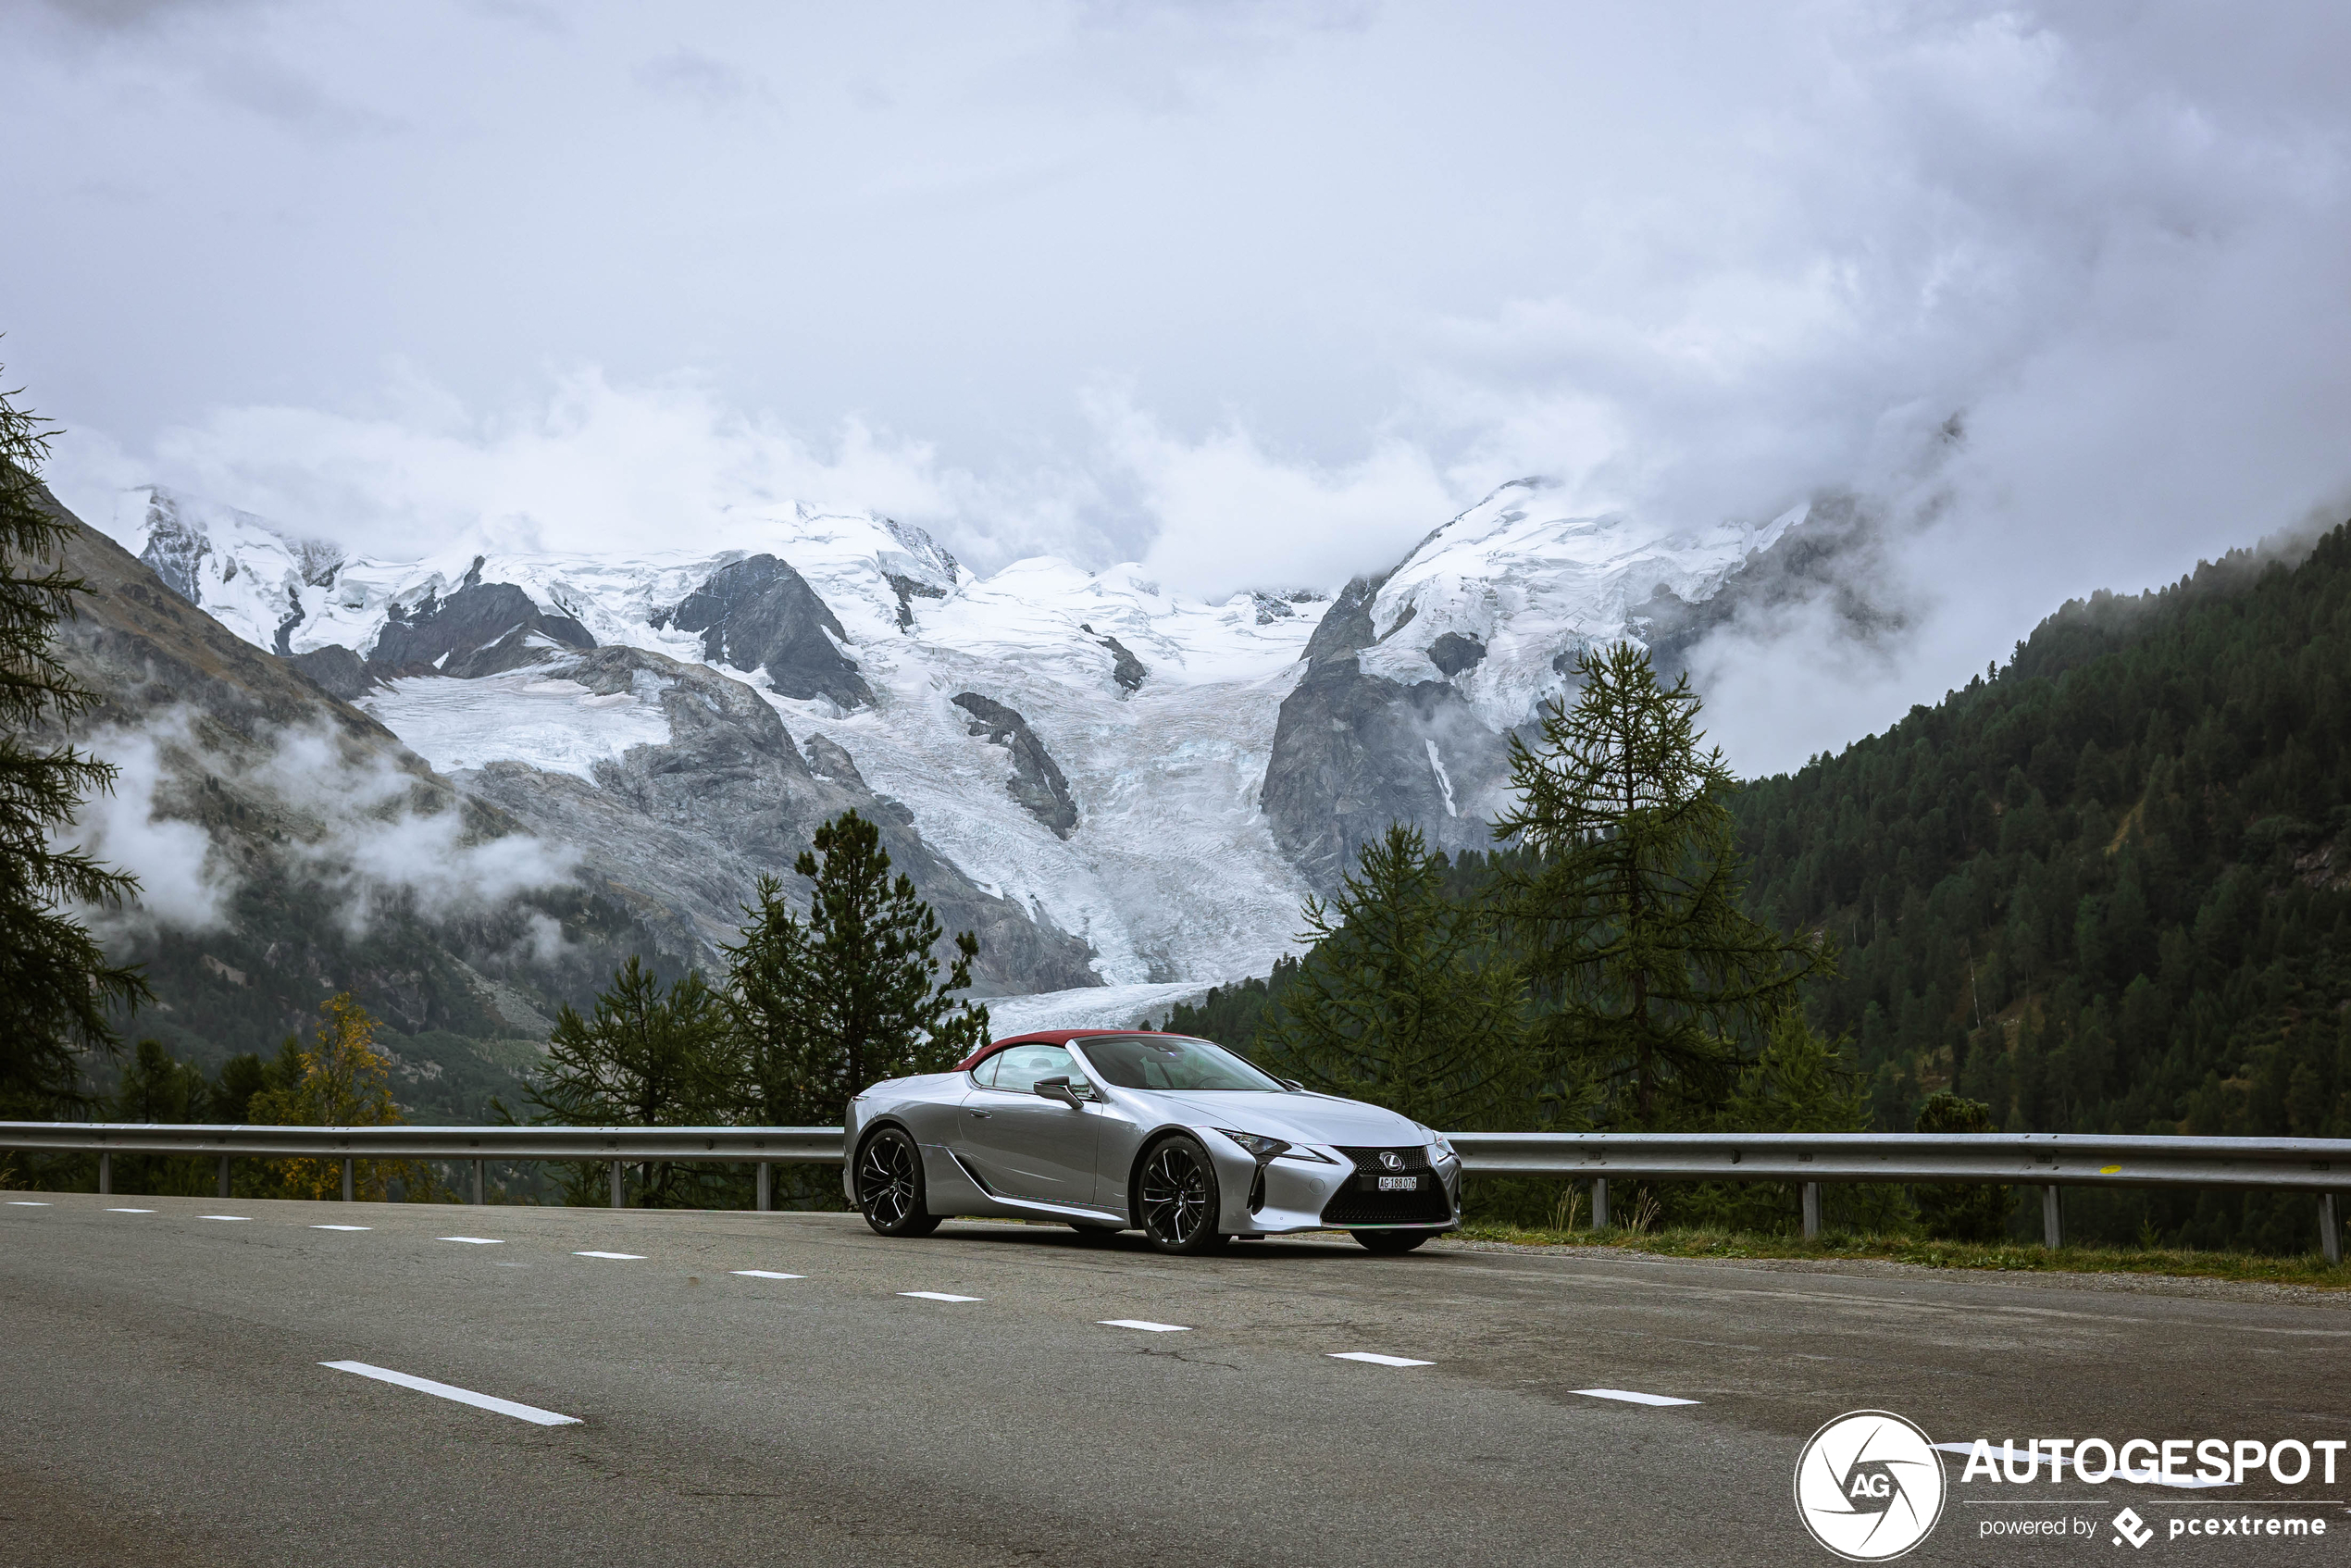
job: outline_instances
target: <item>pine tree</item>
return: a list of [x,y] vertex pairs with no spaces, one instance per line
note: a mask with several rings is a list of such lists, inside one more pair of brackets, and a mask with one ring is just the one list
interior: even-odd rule
[[[567,1004],[561,1009],[549,1040],[545,1064],[529,1088],[541,1124],[608,1126],[695,1126],[727,1119],[738,1098],[740,1071],[723,1002],[694,971],[665,989],[655,975],[632,954],[585,1018]],[[665,1162],[646,1166],[639,1201],[649,1206],[693,1206],[717,1172]],[[567,1197],[574,1202],[596,1202],[604,1170],[599,1165],[578,1165],[566,1176]]]
[[819,987],[808,927],[786,906],[780,882],[764,876],[757,885],[757,902],[743,909],[748,919],[738,943],[724,950],[731,959],[728,999],[748,1089],[756,1103],[758,1120],[768,1126],[816,1125],[839,1076],[826,1065]]
[[1725,799],[1735,786],[1719,749],[1702,752],[1687,677],[1661,689],[1646,652],[1629,643],[1578,655],[1581,691],[1574,709],[1553,703],[1543,716],[1539,749],[1512,737],[1510,760],[1519,803],[1495,824],[1496,836],[1537,852],[1505,863],[1498,909],[1525,952],[1526,972],[1546,1004],[1542,1042],[1561,1060],[1583,1063],[1611,1087],[1630,1088],[1635,1123],[1646,1128],[1710,1114],[1744,1058],[1741,1045],[1795,1002],[1797,983],[1832,966],[1824,939],[1785,936],[1744,911],[1741,868]]
[[68,745],[42,745],[29,738],[92,709],[99,699],[74,680],[53,652],[53,629],[88,589],[61,566],[49,566],[74,526],[49,500],[37,477],[50,438],[42,421],[0,393],[0,1119],[46,1116],[88,1106],[92,1100],[80,1087],[81,1052],[119,1048],[108,1010],[153,1000],[138,967],[109,964],[98,942],[70,912],[72,906],[113,907],[138,890],[134,877],[105,867],[79,849],[55,847],[54,835],[69,828],[84,796],[111,789],[116,768]]
[[1331,903],[1310,898],[1304,910],[1310,951],[1273,1007],[1262,1051],[1269,1064],[1320,1090],[1389,1107],[1437,1127],[1462,1130],[1527,1126],[1537,1120],[1537,1078],[1526,1052],[1525,982],[1508,955],[1498,950],[1490,921],[1474,906],[1457,903],[1447,894],[1445,857],[1429,853],[1418,829],[1396,823],[1381,841],[1367,844]]
[[942,979],[935,949],[942,933],[935,914],[902,873],[894,877],[877,827],[852,811],[820,827],[794,869],[814,885],[805,920],[797,919],[781,906],[779,891],[766,884],[734,955],[731,992],[750,1058],[772,1113],[815,1125],[838,1125],[852,1096],[878,1079],[942,1069],[988,1040],[986,1009],[954,994],[967,989],[979,943],[969,931],[955,937],[956,957]]

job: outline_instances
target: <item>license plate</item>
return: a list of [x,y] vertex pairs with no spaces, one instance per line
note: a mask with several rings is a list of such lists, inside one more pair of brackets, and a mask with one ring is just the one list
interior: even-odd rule
[[1414,1176],[1377,1176],[1377,1189],[1381,1191],[1417,1191],[1418,1177]]

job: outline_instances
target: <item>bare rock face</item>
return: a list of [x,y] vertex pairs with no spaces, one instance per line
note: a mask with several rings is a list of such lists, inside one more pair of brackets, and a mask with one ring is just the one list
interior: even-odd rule
[[1113,680],[1124,692],[1130,694],[1140,688],[1151,673],[1149,669],[1135,654],[1113,637],[1096,633],[1090,625],[1081,624],[1080,629],[1096,639],[1098,644],[1112,654],[1113,659]]
[[436,674],[465,679],[516,669],[542,661],[551,652],[593,649],[595,641],[576,619],[542,611],[521,588],[506,583],[481,584],[479,557],[462,586],[443,599],[429,593],[412,609],[394,606],[368,657],[368,672],[378,678]]
[[548,840],[578,850],[596,885],[665,936],[665,944],[706,964],[736,936],[760,875],[777,876],[800,898],[808,890],[791,868],[820,824],[850,809],[877,823],[892,860],[934,907],[946,935],[971,929],[982,943],[975,984],[987,994],[1099,985],[1088,946],[1011,901],[986,893],[925,843],[904,806],[875,795],[836,742],[814,736],[804,755],[766,698],[715,670],[616,645],[549,666],[549,671],[602,695],[627,693],[660,706],[671,728],[667,743],[632,747],[620,760],[597,764],[594,781],[504,761],[457,777],[463,786]]
[[1458,692],[1447,681],[1399,682],[1362,672],[1357,654],[1380,641],[1369,611],[1385,578],[1359,578],[1349,584],[1317,627],[1306,652],[1307,672],[1282,704],[1260,803],[1283,850],[1318,888],[1334,889],[1361,849],[1399,820],[1419,826],[1435,848],[1484,848],[1490,840],[1485,822],[1464,813],[1457,774],[1483,778],[1491,765],[1495,740],[1470,717]]
[[873,703],[872,692],[854,663],[840,651],[849,641],[840,622],[796,570],[772,554],[760,554],[725,566],[667,616],[667,624],[703,636],[704,658],[742,670],[765,669],[778,694],[801,700],[825,696],[844,711]]
[[354,701],[379,684],[357,654],[349,648],[331,644],[290,656],[289,663],[330,696],[344,702]]
[[973,716],[968,732],[1009,748],[1015,772],[1006,788],[1011,796],[1064,840],[1069,838],[1078,823],[1078,811],[1063,773],[1019,712],[975,692],[964,691],[951,700]]

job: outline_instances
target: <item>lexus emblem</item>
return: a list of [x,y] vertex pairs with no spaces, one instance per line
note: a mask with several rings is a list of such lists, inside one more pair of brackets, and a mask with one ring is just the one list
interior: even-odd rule
[[1399,1154],[1392,1151],[1384,1151],[1378,1156],[1380,1164],[1386,1168],[1392,1171],[1400,1171],[1404,1166],[1405,1162]]

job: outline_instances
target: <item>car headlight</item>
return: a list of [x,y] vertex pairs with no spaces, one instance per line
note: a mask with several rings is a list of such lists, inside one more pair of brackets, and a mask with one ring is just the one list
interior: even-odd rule
[[1294,1145],[1282,1139],[1218,1127],[1218,1132],[1252,1154],[1262,1164],[1281,1157],[1314,1163],[1332,1164],[1328,1158],[1312,1150]]
[[1449,1139],[1443,1134],[1422,1125],[1421,1129],[1426,1136],[1437,1158],[1459,1160],[1458,1154]]

